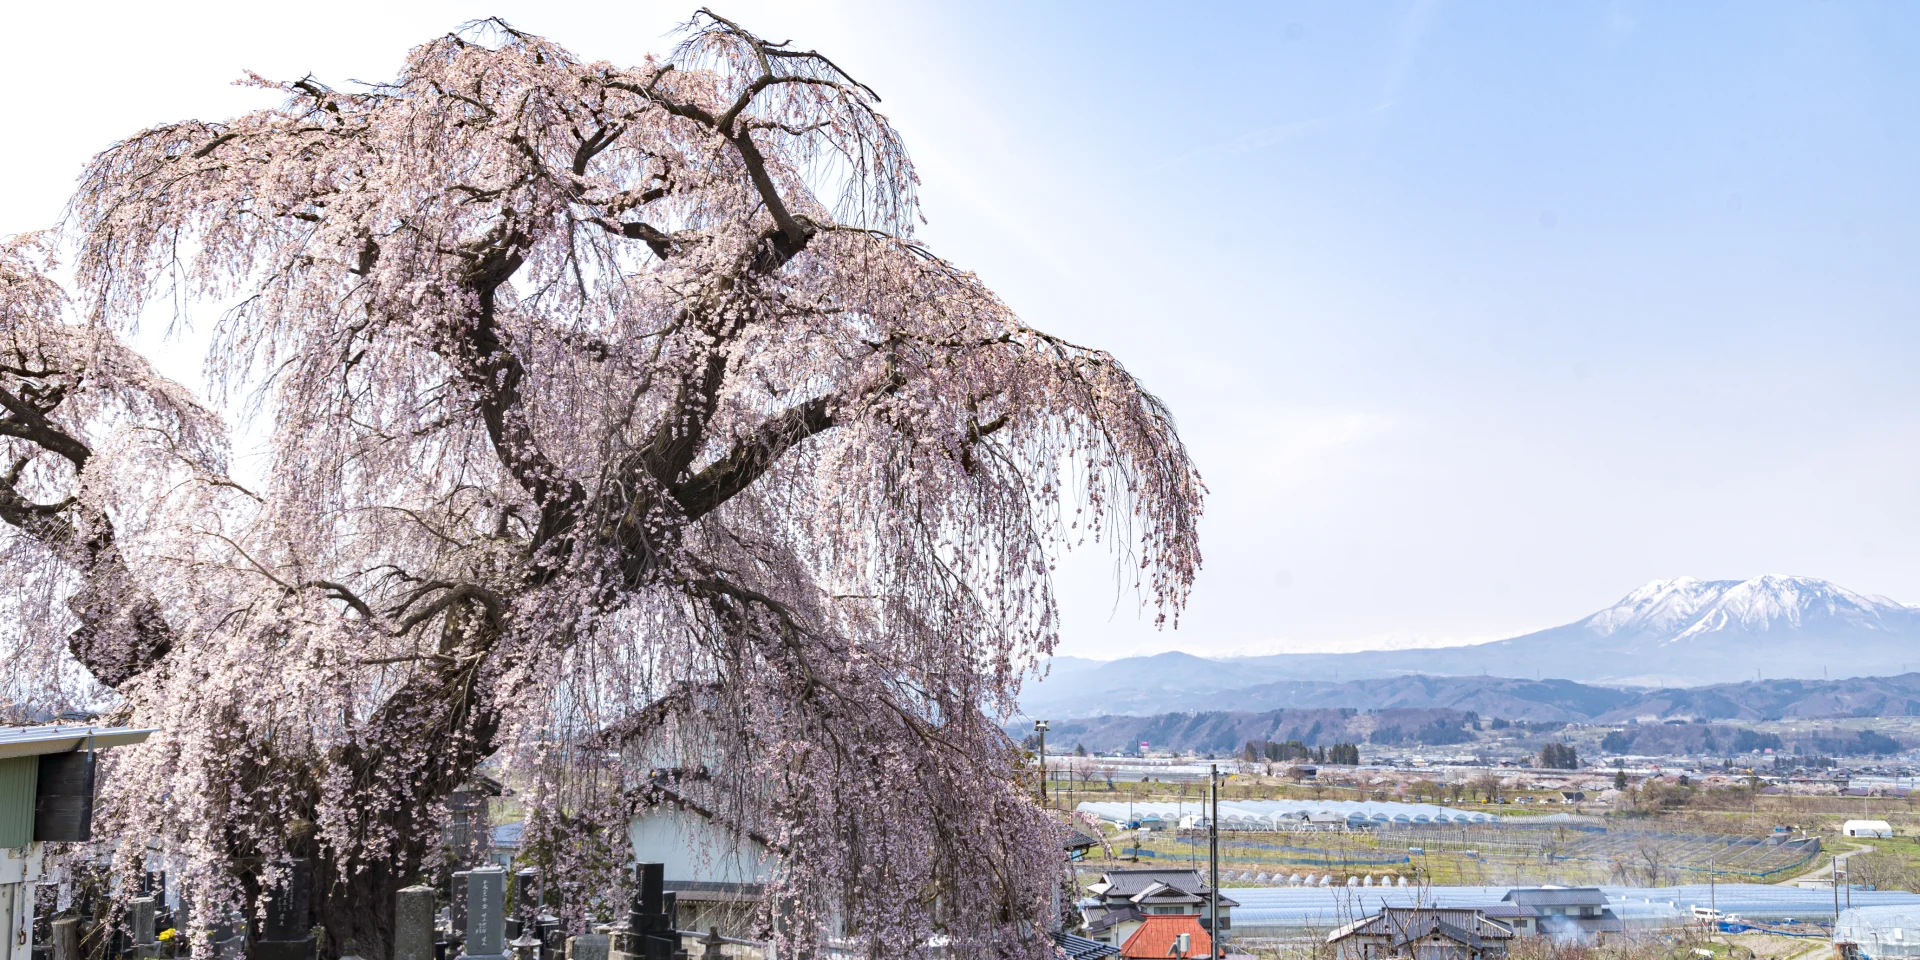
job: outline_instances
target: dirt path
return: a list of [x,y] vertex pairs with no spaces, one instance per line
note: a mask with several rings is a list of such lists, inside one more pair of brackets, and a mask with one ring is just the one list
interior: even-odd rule
[[1782,881],[1779,885],[1794,885],[1803,880],[1831,879],[1835,865],[1857,854],[1872,852],[1875,848],[1871,845],[1861,844],[1843,853],[1833,853],[1827,863],[1804,874]]

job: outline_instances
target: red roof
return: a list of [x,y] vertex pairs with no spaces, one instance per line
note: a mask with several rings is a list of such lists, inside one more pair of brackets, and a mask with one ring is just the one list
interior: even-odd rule
[[1206,958],[1211,956],[1212,946],[1209,935],[1200,924],[1198,915],[1152,915],[1144,918],[1144,922],[1122,946],[1120,956],[1129,960],[1165,960],[1172,957],[1177,935],[1184,932],[1190,935],[1189,951],[1178,956],[1185,958]]

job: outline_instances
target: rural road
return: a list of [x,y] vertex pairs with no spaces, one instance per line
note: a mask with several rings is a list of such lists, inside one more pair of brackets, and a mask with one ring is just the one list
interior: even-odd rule
[[1810,880],[1827,879],[1831,877],[1836,864],[1858,854],[1872,852],[1875,848],[1870,845],[1862,845],[1856,849],[1841,853],[1835,853],[1828,862],[1820,867],[1801,875],[1782,881],[1780,885],[1794,885],[1803,880]]

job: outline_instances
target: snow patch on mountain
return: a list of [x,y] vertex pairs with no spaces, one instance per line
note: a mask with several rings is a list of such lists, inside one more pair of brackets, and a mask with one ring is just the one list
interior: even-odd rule
[[1163,712],[1169,709],[1236,709],[1240,704],[1305,705],[1301,684],[1335,686],[1342,682],[1423,675],[1431,677],[1512,677],[1637,687],[1689,687],[1767,678],[1834,679],[1902,675],[1920,666],[1920,608],[1851,591],[1817,578],[1769,575],[1743,580],[1702,580],[1686,577],[1648,582],[1607,608],[1571,623],[1488,643],[1420,649],[1282,653],[1220,661],[1172,653],[1100,663],[1085,661],[1057,664],[1055,676],[1022,692],[1023,706],[1056,716]]
[[1679,643],[1708,633],[1725,631],[1766,632],[1777,629],[1797,629],[1821,622],[1869,630],[1892,630],[1889,620],[1911,614],[1915,610],[1884,597],[1859,594],[1818,578],[1768,574],[1746,580],[1701,581],[1690,577],[1653,581],[1631,592],[1618,603],[1581,621],[1580,625],[1600,636],[1634,633],[1664,636],[1662,643]]

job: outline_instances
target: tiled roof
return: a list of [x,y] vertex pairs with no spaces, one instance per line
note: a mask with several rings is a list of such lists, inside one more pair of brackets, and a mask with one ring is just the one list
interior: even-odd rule
[[[1145,902],[1140,895],[1161,886],[1205,899],[1211,890],[1198,870],[1113,870],[1105,873],[1102,882],[1091,885],[1089,891],[1106,900],[1127,900]],[[1225,910],[1240,905],[1223,893],[1219,898],[1220,906]],[[1156,900],[1161,903],[1190,902],[1176,899]],[[1157,893],[1149,893],[1150,897],[1162,896]]]
[[1136,904],[1161,904],[1200,903],[1205,902],[1205,898],[1165,883],[1156,883],[1127,899]]
[[1523,888],[1510,890],[1503,899],[1528,906],[1604,906],[1608,902],[1605,893],[1597,887],[1573,887],[1569,888]]
[[1474,932],[1429,914],[1412,920],[1398,930],[1392,947],[1399,949],[1436,933],[1449,939],[1477,950],[1483,948],[1482,938]]
[[1103,878],[1108,889],[1101,891],[1103,896],[1131,897],[1155,884],[1164,884],[1192,892],[1206,892],[1206,883],[1199,871],[1190,869],[1179,870],[1140,869],[1136,870],[1112,870],[1105,873]]
[[1478,908],[1425,908],[1386,907],[1380,913],[1349,924],[1333,932],[1328,938],[1329,943],[1357,936],[1388,938],[1397,946],[1437,931],[1460,942],[1470,942],[1477,946],[1484,939],[1510,939],[1513,931],[1505,925],[1487,918]]
[[1189,948],[1184,957],[1209,957],[1212,951],[1212,942],[1205,929],[1201,926],[1197,915],[1160,915],[1145,918],[1143,924],[1121,947],[1120,956],[1132,960],[1165,960],[1176,955],[1174,951],[1177,934],[1186,933],[1190,936]]
[[1068,960],[1103,960],[1119,955],[1119,948],[1065,932],[1056,931],[1050,934],[1051,939],[1064,953]]
[[525,821],[516,821],[507,823],[495,825],[491,828],[490,835],[491,844],[496,848],[518,848],[523,841],[526,825]]
[[1533,907],[1508,901],[1488,905],[1479,909],[1489,918],[1528,917],[1537,916],[1538,912]]
[[1097,908],[1087,911],[1087,921],[1086,925],[1088,933],[1102,933],[1119,923],[1140,920],[1143,916],[1137,908],[1129,906],[1121,909]]

